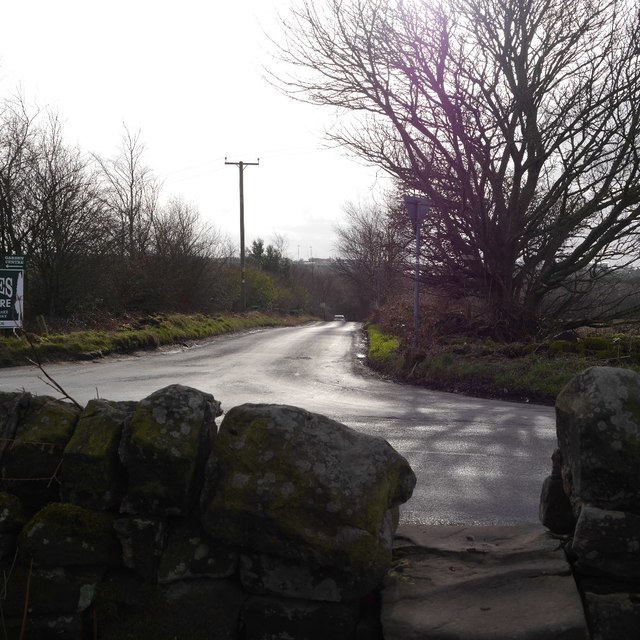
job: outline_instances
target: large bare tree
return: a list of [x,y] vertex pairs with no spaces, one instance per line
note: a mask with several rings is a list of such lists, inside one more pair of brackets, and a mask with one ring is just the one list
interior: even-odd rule
[[369,313],[380,308],[393,293],[397,293],[399,284],[407,257],[407,246],[406,235],[393,214],[393,209],[373,202],[365,204],[348,203],[345,207],[346,220],[336,228],[338,257],[336,261],[336,268],[349,283],[354,296],[358,299],[362,312]]
[[37,214],[33,208],[29,190],[36,151],[36,124],[37,114],[30,114],[21,96],[13,99],[6,99],[0,103],[0,255],[28,253],[35,228],[37,224]]
[[109,220],[99,197],[96,177],[88,160],[77,147],[69,147],[64,143],[62,126],[58,115],[49,113],[47,123],[37,131],[29,182],[27,188],[37,222],[29,239],[29,262],[31,271],[32,290],[37,289],[38,306],[50,317],[73,313],[77,307],[99,297],[95,280],[89,284],[88,265],[94,256],[104,253],[108,239],[105,229]]
[[220,298],[225,297],[222,275],[233,253],[231,242],[219,229],[202,221],[198,210],[180,198],[171,198],[158,212],[153,221],[153,240],[147,278],[149,296],[152,292],[160,308],[187,311],[213,309]]
[[95,157],[99,170],[99,179],[103,204],[110,217],[110,223],[104,230],[112,239],[114,264],[109,296],[119,301],[125,309],[150,310],[154,304],[148,297],[149,278],[152,274],[149,269],[150,251],[152,247],[153,224],[158,205],[159,185],[150,167],[145,164],[144,157],[145,148],[139,131],[134,134],[125,126],[118,155],[108,159]]
[[122,256],[135,260],[141,260],[150,248],[153,220],[158,204],[159,185],[151,170],[144,162],[145,147],[142,141],[140,132],[133,133],[125,126],[118,155],[107,160],[96,157],[100,172],[104,203],[107,209],[111,213],[113,228],[112,232],[118,248]]
[[[423,277],[454,295],[476,295],[489,305],[489,321],[509,334],[530,333],[557,320],[576,325],[594,320],[593,306],[584,305],[596,279],[637,260],[640,211],[640,16],[634,0],[339,0],[301,0],[284,22],[284,39],[278,43],[280,58],[290,66],[278,68],[276,80],[288,94],[313,103],[337,107],[340,117],[328,137],[395,177],[401,189],[427,196],[432,204],[423,232],[428,265]],[[620,304],[607,307],[618,315],[626,310]]]

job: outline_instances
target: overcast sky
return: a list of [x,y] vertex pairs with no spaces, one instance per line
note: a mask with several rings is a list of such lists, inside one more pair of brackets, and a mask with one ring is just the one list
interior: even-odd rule
[[125,123],[132,132],[139,130],[146,149],[145,162],[163,182],[162,198],[177,196],[196,206],[205,220],[212,222],[239,245],[238,168],[224,164],[225,156],[230,161],[260,162],[259,166],[244,169],[246,244],[259,236],[269,242],[277,232],[287,238],[290,258],[327,257],[335,254],[334,225],[341,220],[346,201],[364,202],[383,190],[387,180],[375,169],[366,167],[336,149],[327,149],[321,132],[331,124],[332,112],[291,101],[265,82],[263,66],[271,61],[265,33],[276,34],[275,13],[285,13],[289,0],[239,0],[231,3],[208,0],[110,0],[0,0],[3,29],[0,45],[0,89],[4,98],[20,89],[28,102],[57,111],[65,124],[66,142],[107,158],[116,155]]

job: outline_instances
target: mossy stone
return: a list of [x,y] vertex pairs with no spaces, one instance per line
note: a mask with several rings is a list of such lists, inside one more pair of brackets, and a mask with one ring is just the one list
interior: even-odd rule
[[220,403],[211,395],[182,385],[171,385],[152,394],[138,403],[130,423],[125,426],[119,452],[120,458],[128,473],[128,489],[121,503],[120,512],[138,515],[165,515],[188,516],[198,499],[204,474],[204,466],[216,433],[215,417],[220,414]]
[[22,632],[27,639],[48,640],[74,640],[89,637],[87,631],[90,627],[90,623],[87,619],[88,612],[69,614],[30,615],[24,620],[22,615],[8,616],[3,619],[3,629],[6,634],[2,638],[19,639]]
[[573,378],[558,395],[556,405],[558,443],[562,454],[562,478],[576,517],[584,504],[610,510],[627,511],[640,515],[640,375],[630,370],[611,367],[591,367]]
[[122,550],[123,562],[126,567],[132,569],[147,582],[156,584],[159,564],[165,545],[167,530],[167,519],[163,517],[150,517],[131,516],[115,519],[114,525]]
[[392,525],[388,510],[409,499],[415,483],[415,476],[407,462],[386,441],[357,432],[326,417],[289,406],[246,404],[232,409],[226,414],[212,452],[201,506],[204,527],[212,536],[272,556],[297,561],[311,561],[319,566],[336,567],[352,573],[369,586],[370,575],[383,576],[391,561]]
[[104,574],[104,567],[42,567],[35,564],[19,563],[11,566],[12,560],[6,558],[1,566],[8,578],[6,586],[6,596],[1,604],[4,616],[18,616],[23,614],[27,584],[29,584],[29,614],[34,616],[47,615],[74,614],[84,611],[91,605]]
[[22,504],[19,498],[12,494],[5,492],[0,492],[0,533],[20,531],[26,522],[26,518]]
[[191,640],[228,640],[239,638],[238,628],[241,611],[247,596],[235,579],[217,580],[205,578],[181,581],[162,586],[147,584],[129,572],[117,572],[108,574],[98,590],[95,607],[98,636],[103,640],[174,640],[179,637]]
[[112,402],[105,400],[91,400],[80,415],[76,428],[64,451],[64,457],[61,495],[64,500],[89,508],[104,510],[118,508],[126,488],[126,471],[118,456],[118,451],[124,426],[130,421],[136,406],[136,402]]
[[308,640],[351,640],[355,638],[360,612],[359,604],[345,603],[310,602],[303,600],[257,596],[248,599],[242,614],[242,622],[245,629],[247,638],[292,638]]
[[28,406],[17,427],[14,443],[3,452],[2,469],[3,483],[6,490],[20,497],[26,507],[37,509],[45,504],[59,499],[59,479],[57,475],[60,470],[63,452],[74,431],[81,410],[73,404],[46,396],[35,396],[30,399]]
[[7,423],[14,410],[17,399],[24,394],[20,392],[6,392],[0,391],[0,435],[7,437],[9,435],[4,433]]
[[113,527],[115,518],[113,514],[86,509],[69,503],[51,503],[34,515],[21,532],[18,542],[20,550],[40,565],[60,567],[75,565],[122,565],[121,548]]
[[229,577],[237,573],[239,555],[236,548],[214,539],[207,535],[198,521],[177,519],[170,524],[166,541],[158,570],[158,583],[166,584],[184,579],[205,577],[214,578],[222,578]]

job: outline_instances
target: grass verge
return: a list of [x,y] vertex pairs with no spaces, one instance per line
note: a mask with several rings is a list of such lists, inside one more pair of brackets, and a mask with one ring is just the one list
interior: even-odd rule
[[228,314],[212,316],[200,315],[159,315],[137,319],[108,330],[95,329],[42,335],[11,335],[0,336],[0,367],[23,365],[34,358],[34,348],[40,361],[92,359],[112,354],[159,348],[164,345],[187,342],[261,327],[292,326],[315,320],[312,316],[288,316],[272,315],[256,312],[251,312],[244,314]]
[[389,373],[393,373],[402,367],[403,362],[403,358],[399,351],[400,347],[400,341],[395,337],[388,334],[384,334],[376,325],[368,325],[367,330],[369,349],[368,355],[369,361],[377,370]]
[[376,325],[369,325],[366,330],[369,341],[369,363],[371,367],[400,381],[430,388],[476,396],[553,405],[557,395],[572,377],[591,366],[611,366],[628,368],[640,373],[640,340],[633,337],[616,335],[589,337],[572,341],[553,341],[538,343],[503,344],[469,339],[457,339],[448,343],[437,343],[419,353],[402,353],[399,338],[385,334]]

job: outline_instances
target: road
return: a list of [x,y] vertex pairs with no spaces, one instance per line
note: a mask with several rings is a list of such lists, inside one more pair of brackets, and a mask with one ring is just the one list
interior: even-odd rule
[[[81,405],[96,397],[118,400],[138,400],[169,384],[178,383],[212,393],[225,410],[244,402],[264,402],[295,405],[326,415],[360,431],[383,437],[407,458],[419,479],[413,497],[401,510],[401,521],[426,524],[507,524],[536,521],[541,484],[551,468],[550,458],[556,443],[554,411],[551,407],[472,398],[383,381],[364,367],[361,328],[358,323],[320,322],[302,327],[269,329],[218,338],[197,345],[86,362],[46,365],[46,371]],[[25,389],[34,393],[59,396],[41,380],[42,373],[34,367],[0,369],[0,391]]]

